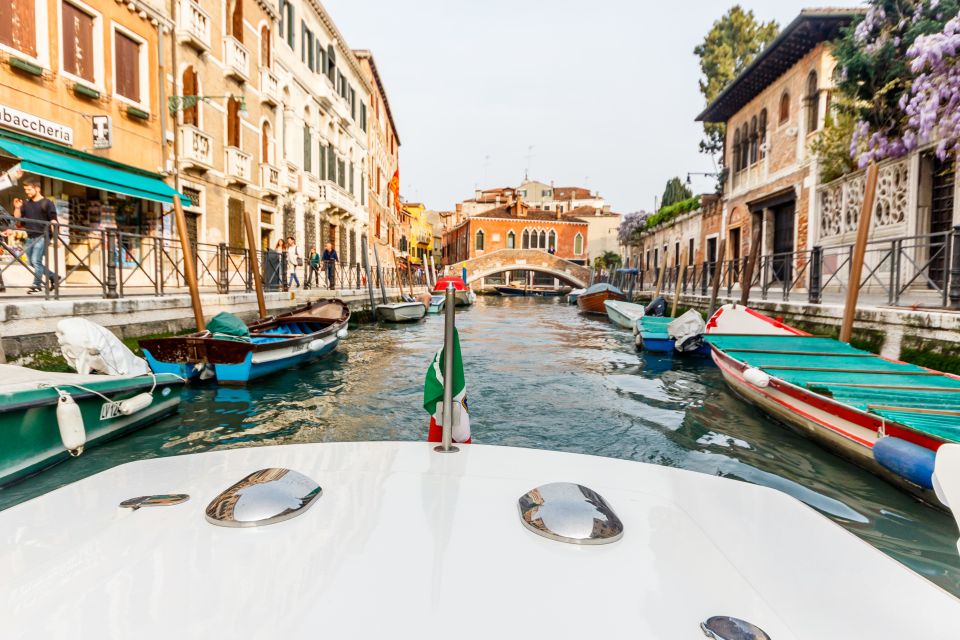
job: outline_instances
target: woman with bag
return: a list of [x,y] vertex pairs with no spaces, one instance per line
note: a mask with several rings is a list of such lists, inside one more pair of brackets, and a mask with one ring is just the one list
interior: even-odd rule
[[287,246],[286,251],[287,259],[287,263],[289,271],[289,279],[288,288],[292,288],[295,280],[297,288],[301,286],[297,272],[297,268],[303,266],[303,258],[299,255],[295,240],[292,236],[287,238]]

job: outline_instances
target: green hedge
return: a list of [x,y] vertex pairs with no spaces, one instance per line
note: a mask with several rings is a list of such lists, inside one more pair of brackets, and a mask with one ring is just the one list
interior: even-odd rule
[[696,210],[700,207],[700,196],[699,195],[677,202],[669,206],[661,208],[657,213],[649,217],[646,222],[646,228],[649,230],[659,225],[667,222],[679,215],[687,213]]

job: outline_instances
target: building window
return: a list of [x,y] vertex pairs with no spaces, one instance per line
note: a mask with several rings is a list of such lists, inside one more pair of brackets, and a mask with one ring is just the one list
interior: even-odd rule
[[[198,83],[198,75],[191,65],[184,70],[182,77],[182,92],[184,96],[195,96],[200,94]],[[184,107],[182,111],[183,124],[199,126],[199,103],[195,103],[189,107]]]
[[749,134],[748,125],[745,121],[741,128],[741,148],[740,152],[741,156],[741,170],[745,170],[748,166],[749,162]]
[[230,12],[230,23],[228,24],[229,34],[233,36],[238,42],[243,43],[243,0],[233,0],[233,6]]
[[367,132],[367,109],[365,104],[360,104],[360,126],[362,131]]
[[310,172],[312,169],[311,163],[312,157],[311,149],[312,141],[311,133],[309,125],[305,123],[303,130],[303,168],[305,172]]
[[739,128],[734,132],[734,140],[732,148],[733,159],[732,164],[734,172],[739,171],[740,169],[740,160],[741,136]]
[[478,230],[476,234],[475,245],[475,249],[478,251],[482,251],[484,248],[484,234],[483,230]]
[[269,26],[265,25],[261,27],[260,36],[260,66],[266,68],[271,68],[271,31]]
[[331,142],[327,147],[326,157],[327,159],[327,168],[326,179],[332,182],[337,182],[336,160],[337,162],[335,151]]
[[547,189],[543,190],[543,197],[552,197],[553,193],[553,189]]
[[0,5],[0,43],[33,57],[37,56],[36,39],[36,24],[34,0],[4,0]]
[[355,195],[355,190],[354,163],[351,161],[349,164],[349,190],[352,195]]
[[767,151],[767,138],[766,134],[767,126],[767,110],[763,109],[760,114],[759,119],[759,157],[762,159],[766,157]]
[[287,0],[281,0],[280,9],[281,18],[280,25],[280,31],[286,42],[291,49],[295,49],[295,35],[294,31],[295,19],[295,10],[293,4]]
[[95,61],[98,56],[94,50],[94,38],[96,17],[67,2],[62,2],[62,43],[63,71],[91,83],[96,83],[95,70]]
[[751,165],[757,162],[758,158],[758,142],[759,138],[758,127],[758,120],[756,116],[754,116],[751,121],[749,152],[749,161]]
[[349,101],[351,112],[351,119],[355,121],[356,119],[356,93],[354,87],[349,87]]
[[529,230],[525,229],[522,233],[521,239],[521,243],[522,249],[530,249],[530,234]]
[[119,30],[114,30],[114,46],[115,94],[139,104],[144,93],[141,82],[144,75],[140,69],[144,62],[142,42]]
[[556,251],[556,234],[554,230],[550,230],[548,237],[548,241],[547,248]]
[[239,109],[240,101],[232,98],[227,101],[227,146],[240,148],[240,120]]
[[326,74],[331,83],[335,83],[336,65],[336,56],[333,44],[327,46],[327,57],[326,55],[327,63]]
[[543,249],[547,248],[546,247],[546,235],[545,231],[541,230],[539,234],[539,243],[538,248]]
[[508,231],[506,239],[506,249],[515,249],[516,241],[516,237],[514,231]]
[[272,164],[273,158],[270,130],[270,122],[264,121],[261,127],[261,162],[267,164]]
[[807,94],[806,98],[807,104],[807,134],[816,131],[819,127],[819,92],[817,75],[815,71],[811,71],[807,80]]
[[688,267],[694,265],[694,238],[690,238],[688,243],[687,262]]
[[[583,235],[578,232],[574,239],[574,254],[580,256],[583,252]],[[648,263],[649,261],[649,252],[648,254]]]
[[790,97],[788,92],[784,92],[780,99],[779,110],[779,125],[782,125],[788,122],[790,117]]

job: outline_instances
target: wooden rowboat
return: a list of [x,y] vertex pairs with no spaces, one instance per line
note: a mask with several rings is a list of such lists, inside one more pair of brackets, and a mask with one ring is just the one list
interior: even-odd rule
[[307,304],[281,315],[258,320],[248,325],[249,336],[231,336],[204,331],[184,336],[157,339],[141,340],[140,345],[153,372],[173,373],[189,379],[210,376],[211,369],[218,382],[226,384],[243,384],[260,377],[325,356],[336,349],[340,338],[345,336],[350,314],[347,304],[337,298]]
[[604,302],[608,300],[615,300],[624,301],[625,297],[624,293],[616,287],[607,283],[599,283],[591,286],[584,290],[577,298],[577,303],[579,311],[583,313],[600,314],[606,314],[606,309]]
[[712,357],[732,391],[781,422],[936,507],[943,508],[933,493],[932,474],[936,450],[945,443],[960,443],[960,377],[875,355],[830,338],[813,336],[742,306],[723,305],[708,322],[706,339],[712,350]]

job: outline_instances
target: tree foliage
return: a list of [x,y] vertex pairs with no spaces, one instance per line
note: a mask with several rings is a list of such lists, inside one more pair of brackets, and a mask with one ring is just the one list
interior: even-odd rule
[[679,177],[673,177],[667,181],[661,201],[661,207],[666,207],[678,202],[689,198],[693,195],[691,190],[683,183]]
[[933,123],[957,113],[960,88],[957,84],[957,54],[958,40],[956,17],[960,8],[959,0],[871,0],[866,13],[845,30],[832,49],[837,63],[836,87],[856,120],[849,151],[864,167],[869,161],[902,155],[938,133]]
[[646,229],[646,223],[650,214],[644,211],[638,211],[625,214],[622,218],[618,228],[618,240],[620,245],[627,246],[635,245],[639,239],[640,233]]
[[[714,23],[701,44],[694,48],[694,52],[699,58],[702,77],[699,81],[699,88],[707,103],[711,102],[754,58],[768,44],[776,37],[780,26],[774,21],[763,23],[757,20],[752,11],[745,11],[736,4]],[[723,151],[725,132],[724,125],[719,123],[704,123],[705,136],[700,145],[701,152],[716,156]]]
[[850,109],[838,109],[834,112],[828,112],[823,126],[810,146],[812,152],[818,156],[820,169],[819,178],[822,183],[830,182],[856,169],[856,164],[850,153],[850,145],[856,123],[856,119]]
[[602,255],[598,256],[594,259],[594,265],[595,269],[611,269],[619,267],[622,263],[622,257],[613,251],[605,251]]

